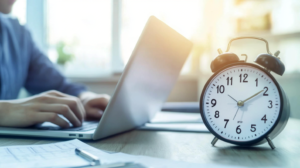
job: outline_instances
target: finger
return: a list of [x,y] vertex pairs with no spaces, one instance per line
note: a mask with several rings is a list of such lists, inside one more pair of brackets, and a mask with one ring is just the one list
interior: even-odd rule
[[65,94],[63,93],[55,90],[52,90],[45,93],[48,95],[50,95],[60,97],[75,97],[67,94]]
[[87,119],[90,120],[98,120],[102,117],[103,113],[103,111],[96,108],[88,108],[87,111]]
[[59,118],[58,114],[51,112],[44,112],[42,113],[36,113],[34,119],[35,122],[38,123],[45,122],[47,121],[57,125],[63,128],[69,128],[69,123],[60,117]]
[[83,120],[85,116],[85,110],[79,99],[77,97],[66,94],[63,93],[55,90],[52,90],[44,93],[48,96],[60,97],[63,98],[72,99],[79,102],[77,104],[79,110],[82,114],[82,116],[75,112],[76,116],[78,117],[81,122],[83,122]]
[[[55,90],[53,90],[45,93],[48,95],[59,97],[63,97],[67,98],[78,99],[79,102],[79,99],[77,97],[63,93]],[[82,109],[81,110],[85,111],[84,110],[84,107],[82,106],[77,107]]]
[[80,121],[83,122],[84,118],[86,114],[85,108],[84,107],[82,103],[78,98],[74,97],[71,99],[66,97],[64,98],[59,98],[61,99],[65,101],[65,102],[71,109],[75,114]]
[[97,107],[104,111],[109,102],[109,99],[105,97],[100,97],[92,99],[88,102],[89,106],[93,107]]
[[74,113],[69,107],[70,106],[59,104],[41,104],[38,110],[42,112],[52,112],[63,115],[65,117],[74,125],[72,126],[78,127],[82,125],[81,121],[80,121]]
[[[48,95],[51,95],[63,98],[70,99],[71,101],[71,99],[77,102],[77,107],[83,116],[82,115],[82,119],[80,119],[81,123],[85,117],[85,111],[84,107],[79,99],[78,97],[77,99],[77,97],[66,94],[56,91],[52,91],[48,93],[50,94]],[[80,116],[77,117],[81,118]]]
[[56,97],[49,95],[40,97],[39,96],[40,102],[45,103],[57,104],[61,104],[68,105],[70,108],[74,113],[79,120],[80,121],[82,122],[84,118],[85,114],[85,111],[82,104],[79,100],[78,98],[72,97]]

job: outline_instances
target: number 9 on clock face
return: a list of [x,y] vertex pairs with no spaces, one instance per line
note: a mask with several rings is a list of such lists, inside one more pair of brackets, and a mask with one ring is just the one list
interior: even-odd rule
[[278,86],[270,76],[264,71],[256,66],[243,64],[245,65],[239,65],[231,66],[217,73],[211,77],[203,91],[201,99],[201,113],[203,120],[209,128],[210,131],[213,132],[226,141],[235,142],[244,142],[255,141],[269,132],[275,125],[280,113],[281,103],[281,98]]

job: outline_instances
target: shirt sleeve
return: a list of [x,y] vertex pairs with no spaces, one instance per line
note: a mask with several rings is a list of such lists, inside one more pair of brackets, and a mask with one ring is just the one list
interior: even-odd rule
[[55,66],[43,52],[37,47],[32,38],[30,32],[26,29],[27,36],[29,47],[30,60],[28,70],[28,74],[25,83],[25,88],[28,92],[32,94],[36,94],[50,90],[56,90],[70,95],[77,96],[82,92],[86,90],[85,86],[78,84],[72,83],[65,78],[56,68]]

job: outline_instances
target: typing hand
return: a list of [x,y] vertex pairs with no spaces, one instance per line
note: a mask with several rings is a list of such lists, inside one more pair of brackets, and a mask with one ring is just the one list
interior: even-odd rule
[[81,100],[84,106],[86,113],[86,119],[89,120],[98,120],[101,118],[104,111],[110,99],[110,96],[105,94],[98,94],[90,92],[83,92],[79,97]]
[[59,114],[63,115],[67,119],[76,127],[81,126],[83,120],[85,116],[85,111],[83,106],[80,100],[76,97],[64,94],[57,91],[49,91],[38,95],[31,97],[23,99],[4,101],[0,101],[0,126],[17,127],[24,127],[31,126],[35,124],[42,123],[47,121],[55,124],[63,128],[69,128],[69,123],[57,115]]

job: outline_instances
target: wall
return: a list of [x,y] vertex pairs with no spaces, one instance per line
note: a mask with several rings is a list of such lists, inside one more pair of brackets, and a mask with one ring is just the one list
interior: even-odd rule
[[300,88],[299,90],[300,84],[300,74],[296,73],[292,74],[287,74],[281,77],[277,75],[275,77],[284,90],[289,100],[291,108],[291,117],[300,119],[300,113],[298,105],[300,105]]

